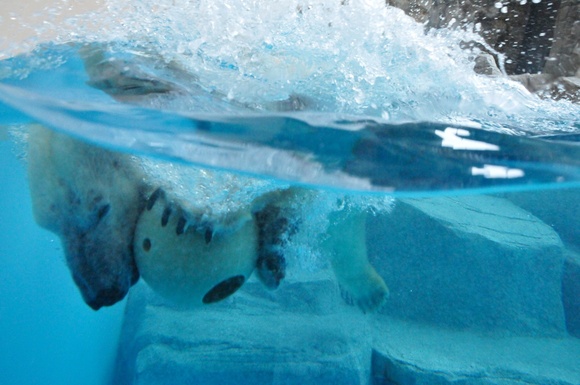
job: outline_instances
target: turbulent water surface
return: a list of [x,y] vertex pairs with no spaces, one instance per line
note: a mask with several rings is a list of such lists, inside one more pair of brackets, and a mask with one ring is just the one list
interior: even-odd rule
[[478,51],[457,48],[461,40],[478,39],[466,33],[443,32],[427,34],[401,12],[370,1],[358,4],[298,6],[279,1],[266,4],[235,2],[224,8],[200,0],[181,9],[165,4],[109,5],[109,12],[127,12],[123,29],[111,26],[99,35],[78,36],[65,44],[44,44],[31,53],[2,61],[0,68],[4,123],[33,120],[113,148],[259,176],[359,191],[411,192],[489,188],[519,189],[577,185],[580,180],[578,139],[580,108],[569,103],[540,100],[506,78],[492,78],[473,74],[473,60]]

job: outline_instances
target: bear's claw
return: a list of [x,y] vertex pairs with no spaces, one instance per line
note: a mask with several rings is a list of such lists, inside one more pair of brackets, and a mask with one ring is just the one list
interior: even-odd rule
[[213,238],[214,230],[212,225],[202,220],[196,220],[188,215],[186,210],[182,206],[182,205],[174,201],[168,201],[165,191],[161,188],[157,188],[148,198],[146,204],[146,209],[150,212],[161,197],[165,205],[161,215],[160,222],[162,227],[166,227],[169,222],[171,216],[176,214],[180,216],[177,222],[175,230],[177,235],[181,235],[184,234],[192,223],[196,223],[194,227],[197,232],[204,234],[205,244],[209,244]]
[[182,215],[178,220],[176,228],[176,233],[177,235],[181,235],[185,232],[187,223],[187,219]]
[[169,220],[172,210],[171,206],[166,206],[164,210],[162,215],[161,222],[162,227],[165,227],[167,224]]
[[101,205],[97,211],[97,222],[99,222],[107,215],[110,210],[111,207],[110,204],[103,204],[105,205]]
[[161,188],[157,188],[151,195],[148,199],[147,202],[146,207],[149,212],[153,207],[159,197],[165,196],[165,192]]
[[207,245],[208,244],[211,242],[211,241],[213,237],[213,229],[210,227],[208,227],[205,232],[204,238]]

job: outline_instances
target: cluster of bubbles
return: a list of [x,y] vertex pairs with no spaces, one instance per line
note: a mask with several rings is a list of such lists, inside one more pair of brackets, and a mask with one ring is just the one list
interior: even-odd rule
[[[261,200],[269,194],[275,194],[290,188],[288,184],[271,179],[261,179],[223,171],[206,169],[145,158],[139,160],[149,179],[163,182],[161,187],[167,186],[175,203],[182,204],[189,213],[203,213],[204,219],[216,226],[229,226],[225,228],[214,227],[215,231],[233,231],[250,218],[249,213],[256,208],[261,208]],[[324,238],[329,224],[329,213],[340,211],[365,210],[371,215],[379,215],[390,212],[394,204],[394,198],[384,195],[356,195],[330,190],[321,190],[305,187],[297,188],[293,186],[293,193],[288,200],[275,202],[284,205],[283,210],[292,215],[292,226],[295,230],[284,244],[284,255],[293,268],[294,275],[306,272],[314,272],[327,267],[328,259],[320,245]],[[224,221],[225,218],[233,218],[234,221]]]
[[[109,0],[108,7],[111,23],[100,33],[110,40],[120,40],[146,46],[159,53],[169,62],[175,62],[198,77],[200,84],[209,91],[219,93],[227,99],[266,109],[271,101],[282,101],[297,96],[305,103],[304,108],[322,112],[371,116],[395,122],[413,120],[486,122],[486,128],[500,130],[504,125],[520,126],[522,130],[548,131],[561,126],[564,119],[574,120],[574,109],[569,106],[541,100],[531,95],[519,84],[504,77],[491,78],[475,74],[473,70],[475,59],[483,46],[492,51],[480,36],[466,29],[429,31],[398,9],[386,6],[382,0],[320,2],[292,0],[274,0],[266,2],[253,0],[226,0],[218,2],[207,0],[159,0],[127,1]],[[546,115],[558,116],[559,123],[546,123]],[[544,122],[546,126],[537,128],[537,122]]]
[[[61,7],[49,10],[53,17],[39,27],[39,35],[50,29],[56,42],[121,41],[127,50],[144,48],[155,52],[168,63],[176,63],[196,77],[203,88],[228,100],[266,110],[276,101],[299,100],[301,108],[324,113],[363,115],[395,122],[415,120],[458,122],[474,121],[488,129],[506,132],[508,125],[524,133],[548,133],[555,130],[566,131],[574,130],[579,108],[570,103],[541,100],[530,94],[519,84],[503,76],[493,78],[477,75],[473,71],[475,59],[483,47],[488,51],[493,51],[478,34],[473,32],[474,26],[459,30],[445,29],[426,32],[424,27],[398,9],[386,6],[383,0],[346,1],[276,0],[268,1],[242,0],[104,0],[99,12],[55,22],[71,8],[69,0],[60,0]],[[505,7],[504,1],[495,5]]]
[[144,36],[150,37],[148,42],[168,60],[176,61],[198,76],[201,84],[213,91],[217,90],[231,99],[260,106],[272,100],[284,100],[295,94],[307,97],[317,111],[371,115],[398,120],[417,118],[430,120],[450,114],[475,97],[468,86],[476,80],[470,68],[470,53],[453,48],[448,37],[425,37],[423,27],[396,9],[385,7],[384,2],[373,0],[359,2],[307,3],[284,0],[264,2],[248,0],[215,2],[202,0],[193,2],[185,1],[124,4],[118,10],[111,4],[116,14],[135,15],[125,20],[123,27],[113,32],[123,34],[122,38],[142,42]]

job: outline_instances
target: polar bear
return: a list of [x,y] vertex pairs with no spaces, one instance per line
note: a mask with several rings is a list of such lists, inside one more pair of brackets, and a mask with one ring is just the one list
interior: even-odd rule
[[[323,246],[330,259],[332,268],[346,296],[366,312],[375,310],[383,304],[388,295],[387,287],[382,279],[368,261],[366,249],[366,210],[354,204],[345,210],[337,210],[330,216]],[[290,188],[266,194],[234,214],[249,227],[243,227],[247,237],[254,233],[248,229],[252,223],[257,233],[257,246],[252,249],[256,254],[256,272],[261,281],[270,289],[275,289],[284,277],[286,265],[282,244],[296,231],[296,223],[301,222],[300,213],[291,209],[292,203],[298,203],[306,195],[311,195],[302,188]],[[167,95],[178,94],[184,91],[178,84],[170,80],[188,78],[192,75],[173,65],[168,66],[168,77],[145,71],[148,66],[136,66],[124,60],[119,60],[108,51],[107,47],[90,45],[81,51],[91,86],[107,93],[119,102],[148,106],[152,97],[158,102],[158,98],[167,99]],[[196,231],[191,230],[189,235],[173,238],[176,245],[190,244],[191,250],[185,254],[178,249],[173,253],[158,254],[160,249],[151,250],[142,258],[137,259],[142,262],[149,261],[152,263],[140,267],[141,274],[151,268],[151,276],[157,276],[156,284],[162,292],[162,280],[170,275],[162,269],[163,263],[153,263],[177,255],[185,256],[194,253],[207,254],[211,251],[216,256],[216,247],[227,249],[226,244],[236,248],[236,237],[217,237],[215,242],[204,242],[212,232],[206,230],[213,226],[199,225],[200,221],[195,219],[197,209],[193,208],[183,200],[172,198],[168,201],[151,199],[160,205],[151,212],[145,212],[142,218],[149,218],[150,225],[160,227],[156,229],[155,243],[168,243],[161,234],[167,233],[169,227],[160,225],[170,214],[185,213],[180,223],[198,223]],[[269,107],[276,111],[294,111],[303,109],[307,97],[291,98]],[[213,218],[213,222],[220,222],[213,229],[230,228],[229,234],[240,235],[231,230],[236,226],[221,226],[232,218]],[[173,292],[177,302],[199,302],[198,294],[195,300],[183,301],[183,293]],[[144,252],[142,240],[136,240],[134,247],[136,255]],[[167,283],[167,291],[171,293],[175,283]],[[244,259],[253,259],[246,248]],[[172,205],[174,209],[168,211],[166,206],[160,211],[163,205]],[[147,239],[153,246],[152,237]],[[145,273],[150,281],[154,278]]]
[[[37,223],[60,237],[68,266],[85,302],[95,310],[115,303],[124,298],[130,287],[138,281],[140,274],[136,263],[133,243],[138,219],[142,217],[140,230],[157,230],[153,224],[144,225],[145,220],[158,212],[154,211],[148,216],[157,194],[148,195],[153,190],[138,158],[104,149],[39,125],[31,125],[28,131],[27,169],[34,216]],[[282,218],[274,218],[270,213],[273,206],[268,205],[263,196],[257,210],[235,219],[235,223],[229,218],[217,218],[210,224],[201,220],[197,209],[191,207],[181,200],[175,206],[182,214],[179,219],[187,218],[192,228],[204,229],[203,237],[208,245],[206,252],[214,257],[223,256],[223,262],[212,268],[221,268],[224,273],[235,268],[236,254],[245,256],[251,267],[245,278],[257,267],[258,275],[269,289],[276,288],[285,275],[285,261],[274,244],[280,245],[285,228]],[[155,260],[155,268],[170,268],[178,266],[179,242],[172,244],[169,235],[165,235],[163,255],[174,256],[171,265],[163,266],[164,259]],[[149,281],[168,297],[176,299],[185,292],[166,290],[154,284],[155,279],[163,281],[162,270],[152,277],[153,265],[146,265],[145,269]],[[197,240],[194,232],[184,244],[191,249]],[[242,250],[234,249],[237,244],[249,246]],[[209,271],[203,271],[203,266],[198,266],[206,276]],[[276,191],[272,196],[279,197],[281,193]],[[210,245],[209,236],[214,238]],[[246,226],[238,227],[245,222]]]
[[[40,126],[33,126],[29,130],[28,172],[34,215],[39,225],[57,234],[61,239],[72,276],[86,303],[95,310],[121,300],[140,276],[159,294],[179,305],[203,305],[220,301],[238,290],[255,270],[260,280],[270,289],[277,288],[285,276],[286,262],[282,246],[291,238],[297,223],[307,218],[296,219],[291,202],[309,194],[307,189],[294,187],[268,192],[233,213],[216,217],[206,215],[187,201],[174,195],[170,186],[160,187],[163,181],[151,180],[137,157],[110,151]],[[341,210],[330,215],[330,223],[323,245],[329,252],[332,267],[340,284],[354,302],[365,312],[373,311],[382,305],[388,294],[387,286],[367,260],[365,214],[356,210]]]

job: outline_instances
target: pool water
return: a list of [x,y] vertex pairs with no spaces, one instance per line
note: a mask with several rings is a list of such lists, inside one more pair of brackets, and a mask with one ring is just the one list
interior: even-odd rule
[[[151,384],[184,383],[209,384],[580,384],[580,106],[563,101],[540,100],[506,78],[490,78],[471,73],[477,52],[457,48],[461,40],[478,38],[465,32],[444,31],[428,33],[400,12],[371,1],[358,4],[298,6],[280,0],[263,4],[242,1],[218,8],[212,2],[157,2],[109,2],[109,12],[123,15],[124,24],[106,23],[100,33],[86,31],[0,62],[0,143],[2,194],[0,301],[0,382],[8,384]],[[162,222],[180,226],[174,210],[186,212],[181,232],[210,250],[203,265],[175,269],[193,274],[203,269],[193,286],[225,268],[225,261],[247,256],[212,250],[214,244],[236,249],[246,241],[231,241],[248,222],[264,219],[257,237],[283,254],[286,265],[285,277],[274,291],[258,279],[259,267],[240,288],[213,287],[234,293],[216,304],[183,306],[167,300],[143,268],[140,279],[120,302],[94,311],[83,283],[88,274],[75,264],[70,241],[71,232],[91,226],[72,198],[65,207],[74,229],[62,233],[33,213],[33,206],[79,177],[95,183],[97,222],[114,214],[116,207],[98,205],[122,186],[123,204],[130,205],[132,188],[142,182],[148,186],[141,218],[154,215],[166,198],[173,211],[164,210]],[[144,241],[130,231],[130,255],[148,253],[159,240],[174,251],[164,263],[176,266],[183,237],[170,238],[163,224]],[[38,132],[76,146],[62,146],[31,172]],[[116,158],[141,174],[130,184],[102,184],[101,176],[117,168]],[[107,239],[93,253],[117,260]],[[77,176],[53,176],[55,163]],[[35,189],[43,179],[57,181],[48,189]],[[286,216],[266,210],[273,201]],[[159,186],[166,193],[162,198],[151,198]],[[86,282],[106,282],[105,273]],[[390,294],[382,303],[382,281]],[[364,279],[350,277],[362,270]],[[123,275],[120,268],[107,275]]]

